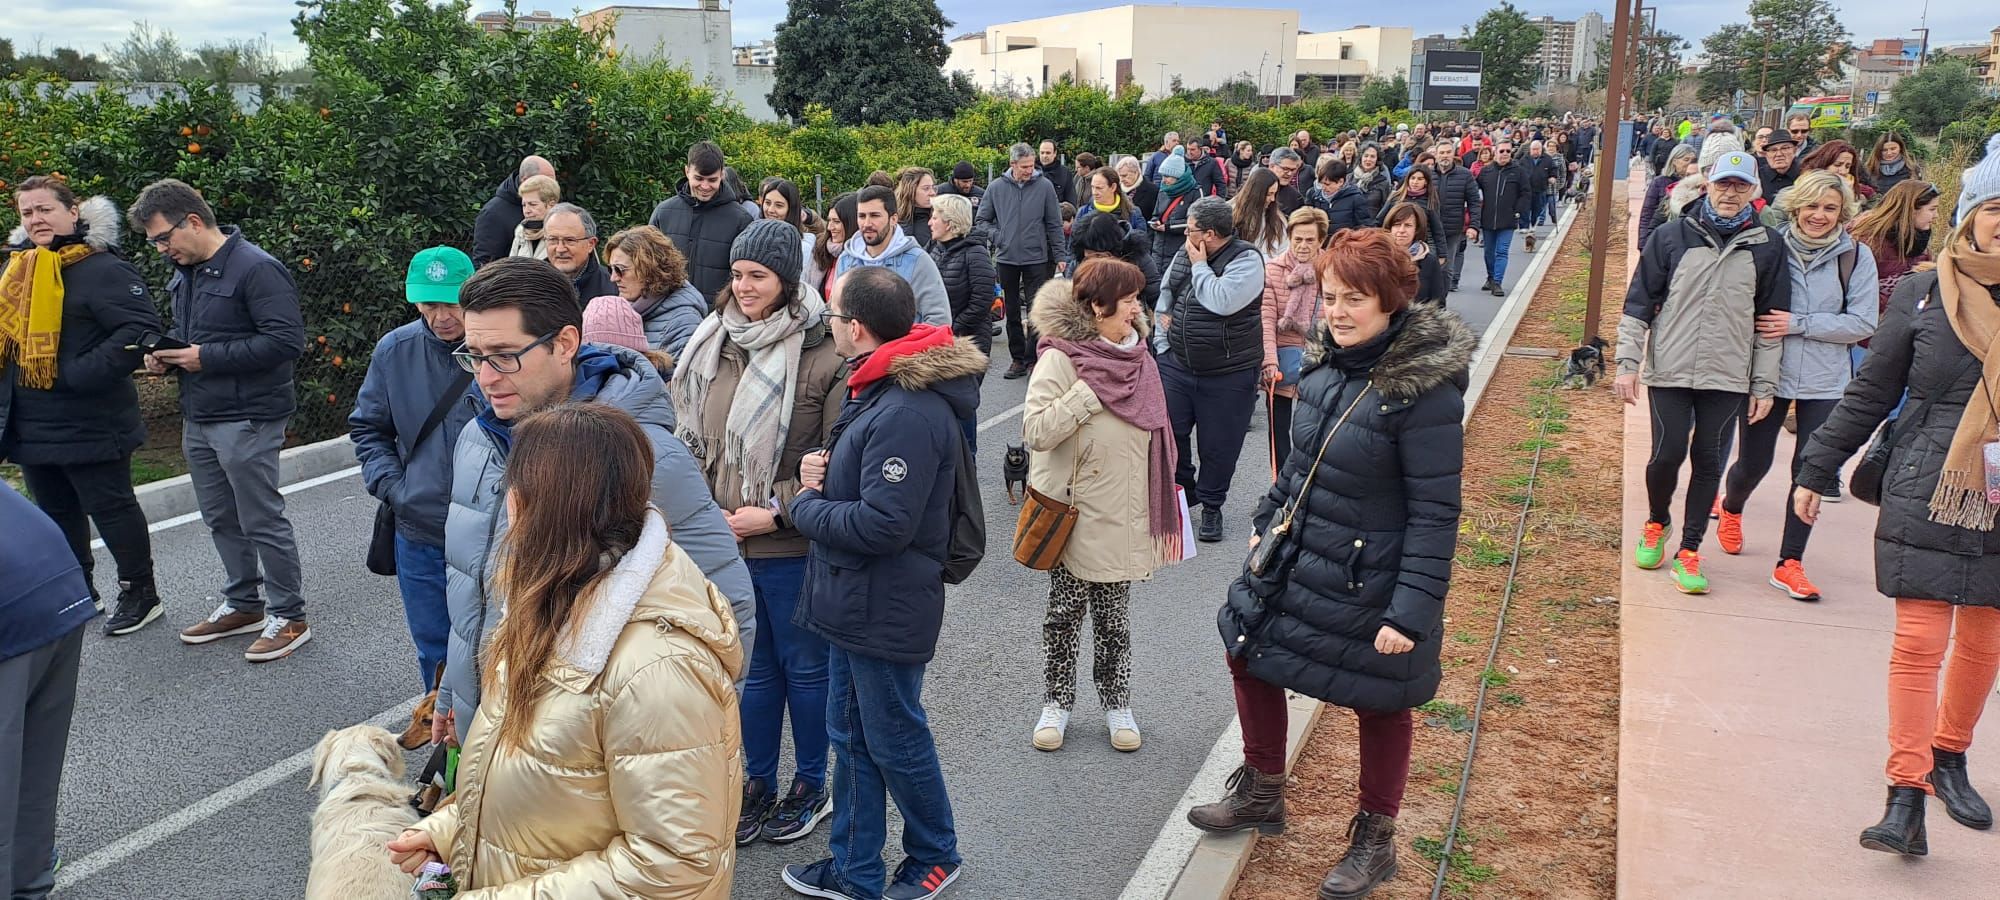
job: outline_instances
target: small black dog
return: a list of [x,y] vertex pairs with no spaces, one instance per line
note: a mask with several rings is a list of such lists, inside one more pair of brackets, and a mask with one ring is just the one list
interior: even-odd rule
[[1571,351],[1565,367],[1564,385],[1573,390],[1592,388],[1607,370],[1603,354],[1608,344],[1600,337],[1593,336],[1587,343]]
[[[1009,502],[1017,506],[1026,495],[1029,466],[1029,457],[1025,445],[1009,444],[1006,449],[1003,459],[1003,472]],[[1015,492],[1018,484],[1020,493]]]

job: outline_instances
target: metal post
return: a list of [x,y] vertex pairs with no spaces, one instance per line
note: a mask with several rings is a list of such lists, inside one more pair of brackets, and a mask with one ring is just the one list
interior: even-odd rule
[[1769,45],[1769,37],[1768,32],[1770,25],[1762,20],[1755,20],[1752,25],[1760,31],[1760,86],[1758,94],[1758,112],[1756,124],[1762,126],[1768,109],[1767,96]]
[[[1614,142],[1596,157],[1597,171],[1594,176],[1594,203],[1587,303],[1583,328],[1584,341],[1599,334],[1612,206],[1615,196],[1622,198],[1614,189],[1613,174],[1615,170],[1612,158],[1617,153]],[[1622,117],[1628,106],[1624,101],[1632,22],[1640,0],[1619,0],[1615,13],[1611,61],[1607,89],[1605,118],[1607,122],[1615,115]]]
[[826,211],[824,196],[823,176],[819,175],[814,175],[815,193],[815,202],[819,215],[824,218]]

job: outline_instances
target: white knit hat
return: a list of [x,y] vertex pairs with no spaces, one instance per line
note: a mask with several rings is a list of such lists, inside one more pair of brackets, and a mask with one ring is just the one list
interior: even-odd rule
[[1719,133],[1706,136],[1701,142],[1697,161],[1698,169],[1706,174],[1715,161],[1725,153],[1744,150],[1743,145],[1735,135],[1727,133]]
[[1981,204],[2000,197],[2000,133],[1988,137],[1984,158],[1977,164],[1965,170],[1961,176],[1960,193],[1953,224],[1963,222],[1970,213]]

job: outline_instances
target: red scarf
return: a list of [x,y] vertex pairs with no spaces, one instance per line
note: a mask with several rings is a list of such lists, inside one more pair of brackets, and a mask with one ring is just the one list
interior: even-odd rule
[[883,344],[863,359],[849,377],[850,396],[858,396],[865,388],[887,376],[894,360],[933,349],[952,345],[955,337],[949,327],[921,323],[915,325],[905,336]]

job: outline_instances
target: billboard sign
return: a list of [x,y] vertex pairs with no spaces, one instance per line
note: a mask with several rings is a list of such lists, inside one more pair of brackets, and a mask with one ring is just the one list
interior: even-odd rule
[[1476,110],[1478,106],[1483,62],[1483,53],[1475,51],[1426,51],[1425,56],[1425,79],[1422,90],[1421,109],[1429,111],[1463,112]]

